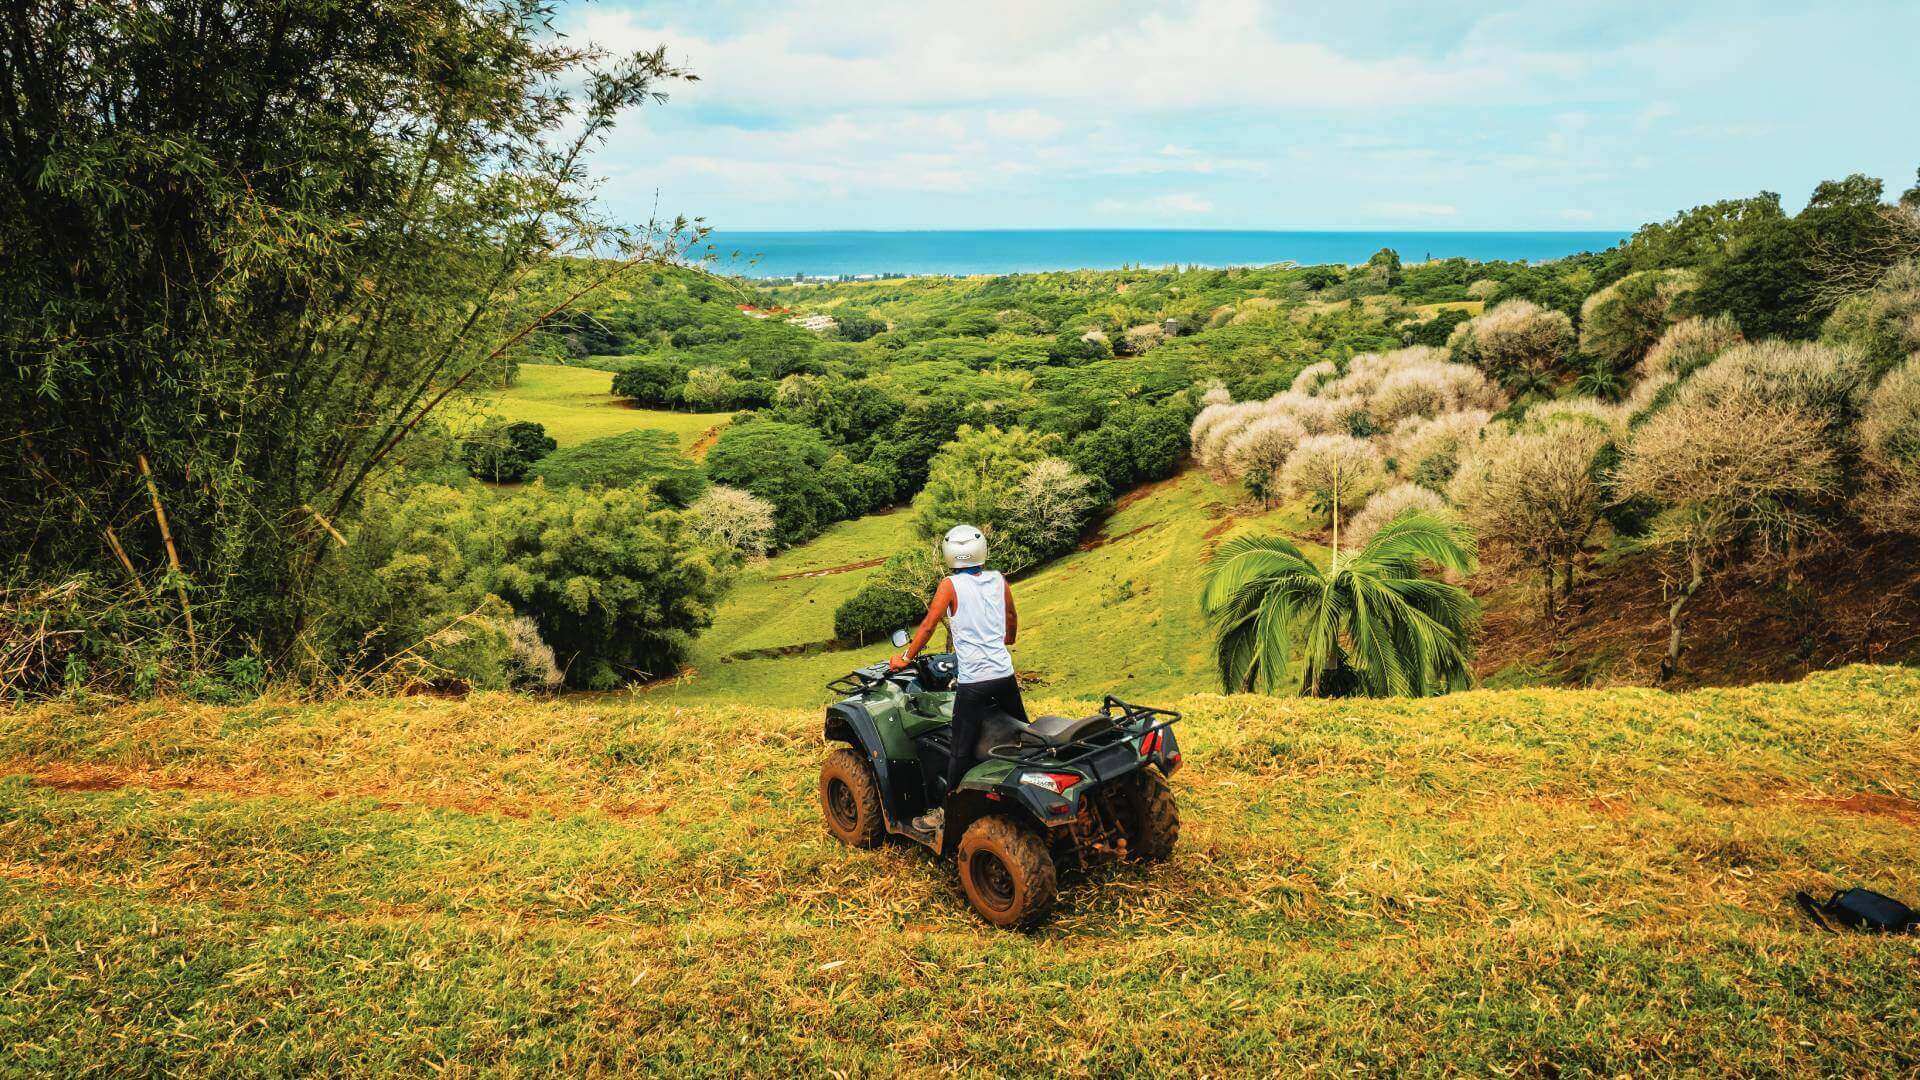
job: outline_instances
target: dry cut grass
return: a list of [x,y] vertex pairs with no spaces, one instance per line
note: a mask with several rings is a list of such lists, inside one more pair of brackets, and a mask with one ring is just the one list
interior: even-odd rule
[[1213,1074],[1233,1072],[1891,1074],[1920,1068],[1920,951],[1915,941],[1819,934],[1785,903],[1791,889],[1858,883],[1920,897],[1920,672],[1852,667],[1794,684],[1671,695],[1651,690],[1478,692],[1425,701],[1331,702],[1204,696],[1185,701],[1189,767],[1175,778],[1187,828],[1171,864],[1069,882],[1059,918],[1029,937],[986,930],[965,911],[948,868],[905,846],[858,853],[829,840],[815,814],[811,785],[822,751],[816,711],[666,705],[643,698],[411,700],[240,707],[50,705],[0,716],[0,1066],[7,1072],[673,1072]]

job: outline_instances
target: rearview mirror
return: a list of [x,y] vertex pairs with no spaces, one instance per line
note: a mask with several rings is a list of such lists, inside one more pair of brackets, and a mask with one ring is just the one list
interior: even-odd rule
[[890,638],[892,645],[897,648],[904,648],[908,643],[910,639],[906,630],[902,629],[896,629],[892,634]]

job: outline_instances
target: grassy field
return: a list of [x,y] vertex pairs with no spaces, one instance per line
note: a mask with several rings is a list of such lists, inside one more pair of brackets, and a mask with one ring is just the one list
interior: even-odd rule
[[[1014,583],[1023,630],[1014,656],[1024,675],[1037,683],[1036,694],[1096,699],[1107,693],[1144,700],[1217,688],[1198,602],[1199,578],[1205,556],[1221,538],[1258,525],[1298,533],[1310,525],[1295,514],[1248,511],[1237,493],[1192,470],[1128,496],[1083,548]],[[763,705],[798,706],[826,701],[824,682],[883,655],[887,645],[739,659],[738,654],[822,643],[832,638],[832,611],[873,572],[869,567],[809,578],[792,575],[868,562],[912,541],[909,517],[898,513],[841,524],[811,543],[789,550],[754,571],[731,595],[695,648],[692,677],[643,692],[671,702],[748,701]]]
[[608,371],[553,365],[522,364],[514,385],[484,403],[481,411],[515,421],[532,421],[544,425],[548,435],[564,446],[642,428],[662,429],[676,434],[683,449],[691,449],[707,434],[730,420],[730,413],[690,413],[632,408],[609,393],[613,375]]
[[1335,702],[1201,696],[1182,702],[1188,767],[1175,777],[1186,829],[1170,864],[1068,882],[1059,917],[1030,936],[990,931],[972,919],[947,867],[904,845],[854,852],[827,837],[812,802],[821,741],[816,711],[602,699],[263,703],[232,710],[172,702],[99,709],[63,703],[0,715],[0,1069],[8,1073],[701,1073],[1134,1075],[1321,1072],[1610,1075],[1650,1073],[1884,1075],[1920,1070],[1920,954],[1914,941],[1819,933],[1784,900],[1793,889],[1862,884],[1914,899],[1920,885],[1920,671],[1850,667],[1793,684],[1670,695],[1652,690],[1478,692],[1425,701]]

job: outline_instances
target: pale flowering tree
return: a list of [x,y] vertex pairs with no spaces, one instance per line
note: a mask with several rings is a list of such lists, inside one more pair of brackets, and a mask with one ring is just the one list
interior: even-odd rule
[[688,522],[702,542],[730,557],[747,558],[764,555],[770,548],[776,525],[774,508],[771,503],[739,489],[722,485],[714,485],[687,509]]
[[1403,515],[1411,513],[1422,513],[1437,521],[1450,522],[1457,520],[1457,516],[1443,496],[1422,485],[1411,483],[1400,483],[1382,490],[1368,499],[1363,509],[1353,517],[1341,540],[1343,547],[1361,549],[1384,527]]
[[1612,439],[1607,430],[1595,424],[1562,423],[1486,432],[1466,456],[1447,491],[1466,525],[1495,553],[1507,555],[1514,563],[1536,567],[1542,575],[1544,616],[1552,619],[1572,594],[1575,560],[1601,519],[1606,494],[1593,469],[1596,454]]
[[1735,322],[1725,314],[1690,318],[1672,324],[1646,354],[1641,364],[1643,376],[1649,379],[1667,376],[1671,379],[1683,378],[1704,366],[1729,348],[1744,343],[1744,338]]
[[1093,493],[1091,480],[1062,459],[1049,457],[1032,464],[1016,488],[1005,528],[1016,533],[1029,550],[1047,552],[1062,550],[1078,536],[1098,502]]
[[1269,505],[1277,493],[1275,480],[1277,472],[1308,433],[1296,418],[1284,412],[1271,411],[1238,430],[1224,448],[1224,462],[1226,470],[1240,479],[1254,497]]
[[[1738,555],[1759,563],[1788,549],[1818,529],[1818,518],[1807,511],[1837,494],[1842,479],[1832,420],[1808,398],[1777,394],[1749,368],[1703,384],[1698,375],[1680,386],[1671,405],[1653,414],[1635,430],[1615,477],[1619,498],[1648,498],[1664,507],[1648,540],[1673,556],[1667,586],[1669,641],[1661,677],[1668,677],[1678,668],[1687,605],[1712,573]],[[1701,372],[1703,376],[1728,361],[1726,356]]]
[[1527,300],[1505,300],[1485,313],[1454,328],[1447,345],[1455,361],[1475,365],[1501,385],[1519,389],[1536,389],[1559,367],[1574,348],[1575,336],[1571,320],[1563,312],[1546,310]]
[[1881,380],[1867,400],[1860,428],[1860,442],[1868,476],[1856,503],[1863,519],[1878,531],[1920,534],[1920,351]]
[[1491,413],[1483,409],[1446,413],[1431,418],[1415,417],[1400,421],[1385,441],[1394,461],[1397,474],[1411,481],[1441,491],[1457,472],[1462,452],[1476,442],[1491,420]]
[[1280,487],[1289,497],[1307,499],[1314,511],[1331,515],[1337,532],[1340,514],[1358,509],[1384,481],[1385,472],[1380,453],[1369,443],[1346,434],[1312,435],[1300,442],[1281,470]]

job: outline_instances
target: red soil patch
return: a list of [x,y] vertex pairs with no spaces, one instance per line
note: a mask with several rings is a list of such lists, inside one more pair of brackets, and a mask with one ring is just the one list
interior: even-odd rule
[[1077,545],[1076,550],[1082,552],[1092,551],[1157,527],[1161,523],[1155,522],[1150,522],[1116,535],[1108,535],[1103,532],[1095,535]]
[[1801,801],[1833,810],[1864,815],[1889,817],[1905,822],[1920,823],[1920,801],[1894,795],[1871,793],[1862,793],[1843,797],[1815,796],[1804,797]]
[[821,569],[793,572],[775,576],[771,580],[778,581],[829,576],[877,566],[884,562],[886,558],[882,557],[854,562],[838,566]]
[[[1837,536],[1829,547],[1800,561],[1789,574],[1767,580],[1732,573],[1710,581],[1688,607],[1680,672],[1666,685],[1679,688],[1796,680],[1811,672],[1857,663],[1895,664],[1920,659],[1920,539],[1853,535]],[[1474,669],[1482,678],[1511,665],[1528,665],[1563,683],[1649,684],[1655,682],[1666,647],[1666,604],[1658,559],[1639,555],[1578,580],[1571,604],[1558,620],[1546,621],[1538,611],[1538,583],[1529,571],[1480,573],[1468,587],[1488,604]]]
[[693,461],[701,461],[716,442],[727,424],[720,424],[707,429],[688,449],[687,456]]

